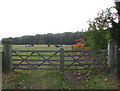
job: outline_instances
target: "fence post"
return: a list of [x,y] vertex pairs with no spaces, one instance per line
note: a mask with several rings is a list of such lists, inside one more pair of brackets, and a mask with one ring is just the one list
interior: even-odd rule
[[120,47],[118,50],[118,54],[117,58],[118,62],[118,78],[120,78]]
[[12,69],[12,44],[10,40],[5,40],[3,41],[3,45],[4,49],[3,47],[3,53],[2,66],[3,72],[10,72]]
[[62,47],[60,50],[60,71],[63,72],[64,72],[64,49]]
[[118,65],[117,52],[117,47],[118,49],[117,44],[113,39],[110,39],[108,42],[108,67],[111,74],[111,71],[113,75],[114,74],[117,78],[118,76]]
[[112,64],[116,62],[117,60],[117,46],[116,41],[115,43],[113,39],[112,39],[108,41],[108,67],[111,68]]

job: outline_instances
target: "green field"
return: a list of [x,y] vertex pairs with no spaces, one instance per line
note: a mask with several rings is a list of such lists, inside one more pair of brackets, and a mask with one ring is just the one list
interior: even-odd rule
[[[84,75],[82,75],[82,71],[65,71],[64,73],[56,70],[48,71],[50,70],[14,70],[10,73],[3,73],[2,76],[2,88],[5,89],[116,89],[120,87],[120,80],[119,80],[112,75],[110,75],[106,74],[103,70],[102,72],[95,70],[88,72],[89,74],[88,76],[80,77]],[[27,48],[23,45],[14,45],[12,46],[13,50],[58,50],[61,48],[57,48],[53,45],[49,47],[46,46],[48,45],[35,45],[32,47]],[[62,47],[66,50],[71,50],[71,47],[69,45],[65,45]],[[50,54],[49,52],[48,54]],[[53,59],[55,59],[54,57]]]
[[[59,47],[54,47],[54,45],[50,45],[50,47],[49,47],[46,45],[35,45],[32,47],[25,47],[25,45],[13,45],[12,48],[13,46],[13,50],[59,50],[61,48]],[[62,49],[63,47],[65,50],[69,50],[73,49],[69,46],[71,45],[63,45]]]

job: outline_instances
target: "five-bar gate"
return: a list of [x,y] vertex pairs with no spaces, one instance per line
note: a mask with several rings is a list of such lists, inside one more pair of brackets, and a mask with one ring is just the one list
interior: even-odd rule
[[12,50],[13,58],[12,57],[13,63],[13,69],[18,69],[35,70],[58,70],[62,72],[64,72],[66,70],[85,70],[98,68],[102,69],[107,63],[107,50],[65,50],[62,48],[59,50]]

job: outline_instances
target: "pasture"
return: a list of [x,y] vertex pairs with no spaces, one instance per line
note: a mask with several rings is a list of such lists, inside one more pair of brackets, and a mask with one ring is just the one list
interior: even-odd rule
[[[56,70],[21,70],[14,70],[10,73],[3,73],[2,76],[2,88],[5,89],[115,89],[120,87],[120,80],[115,79],[115,77],[113,80],[113,76],[111,76],[107,75],[104,71],[101,72],[97,70],[89,71],[86,76],[81,75],[82,73],[82,71],[73,71],[75,70],[69,71],[65,71],[64,73]],[[12,46],[13,50],[58,50],[61,48],[59,47],[54,47],[54,45],[50,45],[50,47],[49,47],[46,45],[35,45],[32,47],[25,47],[25,45],[14,45]],[[72,48],[71,49],[70,45],[65,45],[63,46],[64,50],[71,50]],[[56,59],[55,57],[52,59]],[[50,54],[52,53],[47,53]]]
[[[55,47],[54,45],[50,45],[50,47],[47,46],[49,45],[35,45],[32,47],[25,47],[25,45],[13,45],[12,48],[13,46],[13,50],[59,50],[61,48],[59,47]],[[63,45],[63,48],[66,50],[71,50],[72,48],[71,49],[70,45]]]

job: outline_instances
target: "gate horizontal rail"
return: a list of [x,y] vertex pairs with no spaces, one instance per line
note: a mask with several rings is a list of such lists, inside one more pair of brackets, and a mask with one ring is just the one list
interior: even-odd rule
[[12,52],[58,52],[60,50],[12,50]]
[[[14,56],[29,56],[27,55],[11,55]],[[50,55],[41,55],[47,57],[52,56]],[[81,55],[83,56],[95,56],[93,55]],[[69,57],[71,56],[65,55],[63,56],[65,57]],[[74,56],[79,57],[80,55],[71,55]],[[33,56],[39,56],[37,55],[31,55],[31,56],[35,57]],[[59,57],[59,55],[55,55],[55,57]]]
[[[12,50],[12,52],[35,52],[33,51],[38,52],[57,52],[61,50]],[[64,50],[64,52],[108,52],[108,50]],[[119,50],[120,50],[120,49],[119,48]]]
[[[15,69],[24,69],[24,70],[60,70],[60,69],[56,69],[54,68],[54,69],[52,69],[52,68],[50,69],[50,68],[36,68],[36,69],[33,68],[15,68]],[[13,68],[14,69],[14,68]]]
[[[27,59],[27,61],[45,61],[43,60],[37,60],[31,59]],[[13,59],[13,61],[21,61],[21,59]],[[87,60],[76,60],[79,61],[91,61],[89,59]],[[73,60],[63,60],[65,61],[69,61],[67,62],[71,61],[75,61]],[[52,61],[61,61],[59,60],[49,60]],[[94,61],[94,60],[93,59],[93,61]]]
[[[30,68],[16,68],[14,69],[18,69],[31,70],[59,70],[61,69],[57,69],[53,68],[55,69],[49,68],[36,68],[38,69]],[[77,69],[79,68],[75,69],[66,69],[69,70],[89,70],[85,68]],[[101,69],[99,66],[97,69]]]
[[[103,65],[101,64],[80,64],[82,65],[78,64],[74,64],[70,66],[75,66],[88,65]],[[12,64],[15,65],[40,65],[38,64]],[[51,64],[42,64],[42,66],[51,66]],[[59,66],[61,64],[53,64],[52,67],[54,65],[55,66]],[[64,64],[64,66],[69,66],[71,64]]]

